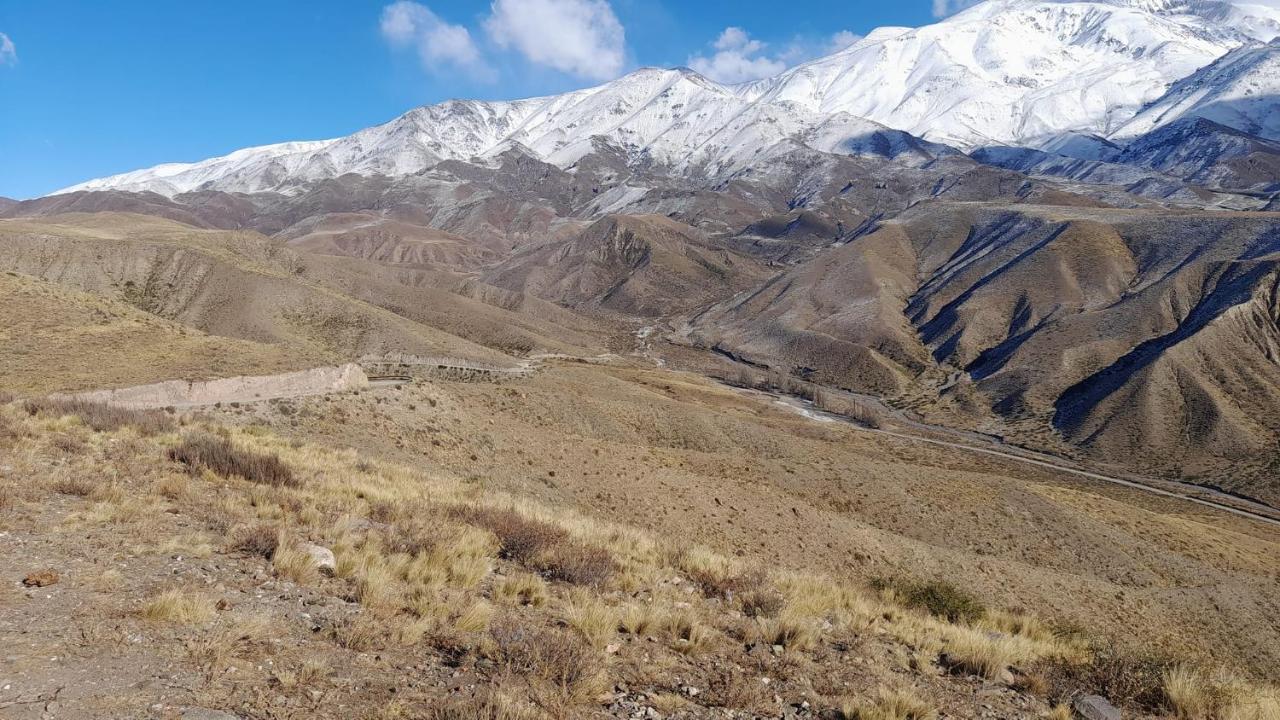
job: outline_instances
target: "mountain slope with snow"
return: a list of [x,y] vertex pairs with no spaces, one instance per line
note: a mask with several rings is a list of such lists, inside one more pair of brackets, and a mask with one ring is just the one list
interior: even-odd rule
[[1235,51],[1280,36],[1280,9],[1212,0],[989,0],[947,20],[920,28],[883,28],[847,49],[759,82],[724,87],[687,69],[643,69],[606,84],[557,96],[506,102],[452,101],[416,109],[388,123],[334,140],[264,146],[192,164],[170,164],[87,182],[59,192],[108,189],[153,192],[169,196],[204,188],[234,192],[290,191],[310,183],[347,174],[401,176],[417,173],[445,160],[482,161],[516,145],[561,168],[571,168],[602,137],[637,161],[653,162],[714,177],[746,167],[778,143],[800,143],[824,152],[926,159],[953,151],[937,142],[966,147],[1006,144],[1052,147],[1064,137],[1109,136],[1165,95],[1173,84]]
[[1201,118],[1267,139],[1280,140],[1280,39],[1266,44],[1253,44],[1239,48],[1173,85],[1165,95],[1144,109],[1120,129],[1116,136],[1123,138],[1139,136],[1183,118]]
[[967,147],[996,143],[1037,145],[1065,132],[1109,135],[1148,103],[1162,96],[1171,84],[1246,43],[1280,35],[1280,12],[1264,6],[1245,8],[1218,2],[1161,2],[1157,0],[1099,0],[1088,2],[1045,2],[1041,0],[989,0],[943,22],[916,29],[881,29],[845,50],[739,89],[745,96],[773,102],[791,101],[815,112],[844,111],[933,140]]

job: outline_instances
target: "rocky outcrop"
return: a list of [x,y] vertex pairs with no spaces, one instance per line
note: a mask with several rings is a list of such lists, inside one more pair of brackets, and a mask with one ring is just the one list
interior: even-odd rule
[[370,381],[358,364],[350,363],[339,367],[328,367],[275,375],[230,378],[206,381],[191,381],[175,380],[133,387],[98,391],[67,396],[54,396],[60,399],[70,399],[106,403],[134,409],[162,408],[166,407],[183,408],[215,405],[220,403],[247,402],[348,391],[368,387]]

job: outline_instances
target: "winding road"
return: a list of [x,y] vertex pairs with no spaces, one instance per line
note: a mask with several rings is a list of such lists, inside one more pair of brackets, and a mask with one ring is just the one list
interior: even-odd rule
[[[1023,453],[927,437],[913,433],[867,427],[845,417],[815,409],[806,402],[796,398],[726,385],[741,393],[769,398],[774,402],[814,421],[840,423],[860,432],[892,437],[962,451],[987,455],[1035,466],[1157,495],[1189,502],[1280,528],[1280,511],[1252,501],[1198,485],[1187,485],[1185,491],[1174,481],[1156,481],[1142,482],[1071,467],[1037,453],[1041,457],[1030,457]],[[895,419],[903,419],[910,425],[943,434],[954,434],[961,432],[899,417],[900,413],[893,412]],[[966,436],[982,436],[965,432]]]

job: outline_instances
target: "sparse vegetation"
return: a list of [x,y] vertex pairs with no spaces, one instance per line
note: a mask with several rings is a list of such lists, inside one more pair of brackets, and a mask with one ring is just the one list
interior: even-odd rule
[[181,624],[201,624],[211,619],[215,613],[214,603],[208,596],[196,590],[184,588],[173,588],[164,591],[150,599],[143,608],[142,613],[147,619]]
[[[1043,716],[1050,701],[1087,688],[1129,704],[1117,682],[1097,682],[1080,641],[1056,633],[1032,615],[985,608],[977,599],[942,583],[881,582],[874,591],[802,566],[784,571],[691,544],[511,497],[477,484],[390,462],[370,463],[358,453],[278,437],[260,426],[228,427],[199,423],[175,447],[173,438],[139,439],[133,430],[96,438],[73,423],[19,418],[38,435],[19,443],[24,452],[59,457],[59,478],[82,485],[88,503],[74,502],[77,525],[137,534],[128,547],[137,555],[158,554],[164,578],[174,569],[238,565],[244,578],[240,593],[185,583],[128,605],[133,622],[161,621],[151,632],[187,633],[182,642],[213,688],[229,667],[267,683],[271,690],[293,700],[315,690],[339,693],[302,668],[301,652],[397,683],[397,667],[428,674],[443,666],[468,688],[446,703],[408,693],[371,707],[369,716],[541,718],[595,713],[609,689],[668,713],[697,713],[708,707],[769,716],[804,697],[831,716],[907,720],[931,718],[939,684],[974,681],[938,673],[935,660],[956,673],[1001,679],[1034,698]],[[1270,706],[1216,677],[1166,665],[1156,675],[1155,703],[1145,695],[1141,706],[1215,720],[1271,720],[1253,710]],[[92,584],[102,593],[129,594],[141,562],[133,557]],[[87,437],[93,451],[62,457],[50,438],[70,427]],[[321,579],[301,537],[334,550],[337,577]],[[243,612],[278,601],[281,611],[253,629],[237,627]],[[883,668],[860,664],[855,675],[831,659],[852,651],[859,657],[887,659]],[[868,680],[899,688],[906,677],[918,690],[863,694]],[[289,483],[256,467],[287,467]],[[161,451],[173,447],[170,457],[193,471],[178,474]],[[236,576],[223,573],[218,581],[234,585]],[[50,481],[35,492],[57,491]]]
[[897,594],[908,607],[920,608],[935,616],[953,623],[973,624],[984,617],[987,611],[981,601],[968,593],[948,583],[940,581],[916,582],[903,582],[879,579],[873,582],[873,587],[879,590],[888,590]]
[[276,455],[256,452],[236,447],[230,440],[206,432],[199,432],[186,435],[180,444],[170,449],[168,455],[171,460],[182,463],[193,470],[205,469],[225,477],[237,477],[256,483],[278,487],[296,487],[301,484],[291,468]]
[[896,690],[880,689],[873,699],[867,701],[851,700],[841,705],[836,714],[839,720],[932,720],[937,717],[936,709],[909,691],[900,689]]
[[171,432],[177,427],[174,419],[160,410],[134,410],[104,403],[67,399],[39,398],[25,401],[22,406],[30,416],[58,417],[71,416],[79,417],[84,424],[98,432],[111,432],[130,426],[143,435],[155,435]]

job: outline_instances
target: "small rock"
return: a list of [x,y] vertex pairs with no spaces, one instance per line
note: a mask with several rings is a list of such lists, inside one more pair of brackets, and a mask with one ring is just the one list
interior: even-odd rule
[[59,574],[55,571],[51,569],[45,569],[28,574],[22,581],[22,584],[27,587],[44,587],[53,585],[59,582],[60,578]]
[[1007,686],[1013,686],[1017,681],[1016,676],[1007,667],[1000,672],[998,679],[1001,683]]
[[241,720],[238,716],[225,712],[206,708],[194,707],[183,709],[181,716],[182,720]]
[[616,643],[609,643],[604,649],[607,654],[615,654],[619,652],[621,646]]
[[1072,705],[1077,715],[1085,720],[1122,720],[1122,712],[1112,705],[1107,699],[1097,695],[1087,695],[1076,699]]
[[304,544],[301,549],[311,557],[316,567],[323,575],[330,576],[334,575],[336,568],[336,559],[334,554],[330,549],[314,544]]

